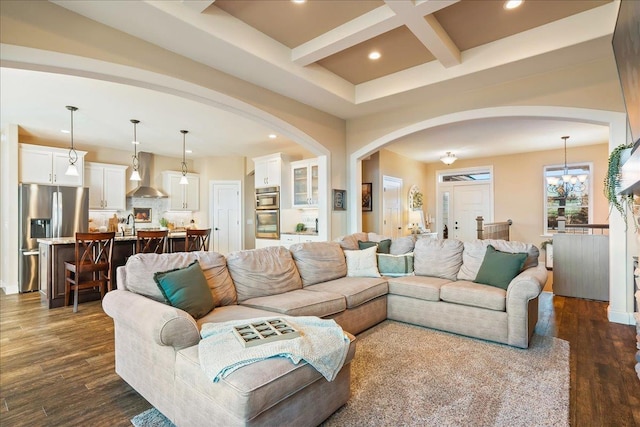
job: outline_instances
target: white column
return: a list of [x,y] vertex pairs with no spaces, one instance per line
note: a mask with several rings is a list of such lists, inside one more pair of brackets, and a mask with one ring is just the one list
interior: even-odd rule
[[[610,278],[609,282],[610,290],[610,300],[608,310],[608,319],[613,322],[631,325],[635,323],[633,315],[633,283],[632,276],[633,256],[637,253],[635,239],[635,229],[632,224],[633,219],[630,214],[627,228],[622,216],[614,209],[609,216],[609,248]],[[616,147],[627,142],[625,115],[618,115],[610,123],[609,153]]]
[[0,285],[8,295],[19,291],[18,284],[18,257],[19,253],[18,226],[18,126],[14,124],[8,124],[2,128],[0,140],[0,236]]

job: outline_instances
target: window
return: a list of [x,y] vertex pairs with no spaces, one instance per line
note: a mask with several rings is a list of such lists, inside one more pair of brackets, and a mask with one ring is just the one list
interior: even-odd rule
[[490,181],[491,179],[491,172],[487,171],[485,172],[481,171],[476,173],[466,173],[458,174],[442,175],[442,182],[467,182]]
[[572,224],[590,224],[592,216],[591,196],[592,190],[592,163],[587,163],[569,165],[565,170],[565,166],[545,166],[544,171],[545,201],[544,205],[545,219],[544,235],[552,234],[558,231],[558,217],[564,217],[567,225]]

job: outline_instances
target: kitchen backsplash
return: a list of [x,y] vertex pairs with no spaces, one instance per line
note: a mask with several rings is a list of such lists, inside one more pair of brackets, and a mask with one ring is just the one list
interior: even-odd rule
[[316,231],[316,218],[318,218],[318,209],[281,209],[280,216],[281,233],[286,233],[295,232],[297,223],[303,223],[307,231]]
[[[127,198],[126,211],[89,210],[89,218],[95,227],[108,226],[108,221],[115,213],[118,218],[126,220],[129,214],[133,214],[133,208],[147,208],[151,210],[151,222],[139,222],[135,223],[136,229],[153,228],[160,227],[160,219],[165,218],[169,222],[173,223],[175,227],[185,227],[191,224],[191,220],[193,220],[197,228],[199,224],[198,215],[188,211],[186,212],[167,211],[168,203],[168,199],[142,198]],[[125,227],[126,224],[119,224]],[[131,227],[131,222],[128,227]]]

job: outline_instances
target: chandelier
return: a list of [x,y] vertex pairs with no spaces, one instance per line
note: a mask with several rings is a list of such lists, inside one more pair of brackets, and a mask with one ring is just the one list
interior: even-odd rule
[[576,175],[570,174],[567,164],[567,140],[570,136],[564,136],[560,138],[564,140],[564,168],[561,177],[557,177],[549,176],[546,178],[548,186],[548,191],[555,192],[562,198],[574,198],[579,196],[577,195],[586,189],[585,183],[588,177],[588,174],[580,174]]

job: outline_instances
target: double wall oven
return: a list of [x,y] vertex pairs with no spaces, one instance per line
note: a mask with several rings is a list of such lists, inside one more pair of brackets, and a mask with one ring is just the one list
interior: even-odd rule
[[256,210],[255,237],[261,239],[274,239],[276,240],[280,238],[280,217],[279,194],[279,187],[265,187],[256,189]]

